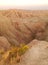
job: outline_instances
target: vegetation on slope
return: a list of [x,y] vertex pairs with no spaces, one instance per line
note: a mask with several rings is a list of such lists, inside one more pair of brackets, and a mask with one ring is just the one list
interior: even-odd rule
[[27,51],[29,47],[26,45],[21,44],[20,47],[16,47],[12,46],[11,49],[5,52],[1,50],[0,53],[2,57],[2,58],[6,64],[7,62],[12,63],[14,61],[18,62],[16,63],[20,62],[20,59],[23,54]]

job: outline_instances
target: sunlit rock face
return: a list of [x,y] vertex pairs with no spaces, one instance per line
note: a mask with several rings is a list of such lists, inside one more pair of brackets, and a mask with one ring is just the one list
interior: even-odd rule
[[22,56],[21,61],[19,64],[16,65],[48,65],[48,42],[42,41],[34,40],[30,43],[34,44],[35,42],[35,45],[34,45]]

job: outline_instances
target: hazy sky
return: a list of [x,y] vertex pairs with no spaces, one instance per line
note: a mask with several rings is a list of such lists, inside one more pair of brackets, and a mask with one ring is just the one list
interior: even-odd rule
[[0,9],[2,9],[13,8],[24,9],[48,9],[48,0],[0,0]]

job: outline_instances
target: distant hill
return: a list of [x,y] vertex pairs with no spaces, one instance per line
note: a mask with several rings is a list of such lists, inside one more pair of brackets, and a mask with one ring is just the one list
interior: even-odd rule
[[[48,41],[48,21],[47,23],[48,19],[48,11],[31,11],[17,10],[2,10],[4,11],[0,11],[0,35],[5,36],[10,43],[14,45],[15,43],[15,45],[19,45],[19,44],[23,43],[27,44],[34,39],[43,40],[44,40]],[[21,17],[19,15],[20,13]],[[21,15],[21,13],[22,13],[22,14]],[[37,13],[38,13],[38,14],[37,15]],[[18,15],[18,16],[17,17],[17,15]],[[28,16],[27,17],[27,15],[28,15]],[[23,16],[24,16],[24,17],[23,18]]]
[[[28,44],[29,42],[32,41],[33,39],[38,39],[38,40],[47,40],[48,41],[48,33],[47,32],[48,32],[48,22],[47,21],[48,19],[46,17],[42,16],[43,18],[40,17],[38,18],[38,17],[36,18],[36,17],[32,17],[32,19],[29,18],[26,19],[26,18],[23,19],[22,17],[20,21],[20,18],[17,18],[15,17],[16,19],[13,18],[15,16],[15,14],[13,15],[13,17],[10,17],[8,18],[7,16],[4,16],[7,15],[8,13],[4,15],[2,12],[0,16],[0,35],[6,37],[9,42],[14,45],[19,45],[20,43],[25,43],[25,44]],[[15,13],[15,11],[12,14]],[[10,10],[9,13],[10,13]],[[12,10],[11,11],[12,12]],[[10,14],[12,16],[12,15]],[[4,12],[4,11],[3,12]],[[8,12],[8,11],[7,11]],[[11,18],[12,18],[12,19]],[[13,19],[13,20],[12,19]],[[15,21],[14,21],[15,20]],[[40,22],[39,21],[40,21]]]
[[8,17],[12,19],[12,18],[16,19],[14,18],[32,18],[33,16],[37,16],[35,17],[40,16],[48,16],[48,10],[22,10],[13,9],[9,10],[0,10],[0,13],[4,14],[3,15]]

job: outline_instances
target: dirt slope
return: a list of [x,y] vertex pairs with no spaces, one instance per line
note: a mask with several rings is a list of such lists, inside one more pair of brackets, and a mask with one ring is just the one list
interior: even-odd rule
[[2,50],[8,50],[10,48],[10,44],[6,38],[2,36],[0,36],[0,50],[4,49]]

